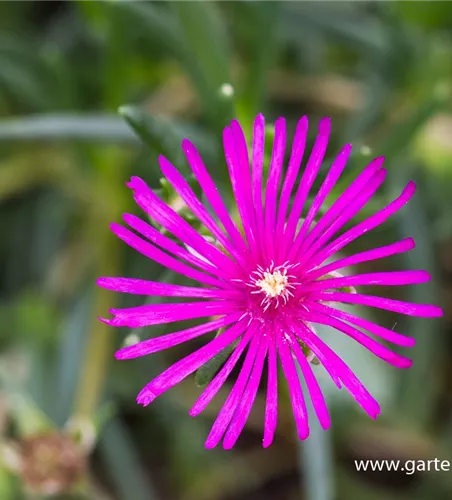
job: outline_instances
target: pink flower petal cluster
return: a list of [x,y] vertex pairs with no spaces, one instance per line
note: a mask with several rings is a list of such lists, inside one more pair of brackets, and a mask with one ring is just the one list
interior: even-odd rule
[[163,266],[192,280],[194,286],[182,286],[130,278],[106,277],[98,279],[99,286],[116,291],[147,296],[184,297],[191,300],[184,302],[145,305],[124,309],[110,309],[113,319],[101,319],[108,325],[134,328],[204,318],[201,324],[122,348],[116,354],[117,359],[129,359],[154,353],[223,329],[222,333],[170,367],[146,385],[138,395],[137,402],[146,405],[194,372],[232,343],[238,342],[232,354],[201,394],[189,412],[192,417],[201,413],[216,395],[238,362],[241,368],[206,440],[206,448],[214,447],[222,440],[225,449],[234,446],[248,418],[265,371],[266,387],[263,446],[272,444],[277,424],[278,392],[278,364],[282,369],[288,386],[299,439],[308,438],[309,429],[305,398],[297,371],[298,363],[319,422],[326,430],[331,424],[325,399],[303,348],[314,354],[338,388],[345,387],[370,417],[376,418],[380,411],[379,405],[348,366],[315,332],[315,325],[326,325],[352,338],[381,359],[399,368],[408,368],[412,361],[392,351],[373,337],[404,347],[415,345],[412,338],[335,307],[336,303],[357,304],[413,316],[434,317],[442,315],[442,310],[434,305],[415,304],[361,293],[350,293],[351,287],[409,285],[427,282],[431,277],[424,270],[364,273],[343,276],[337,270],[409,251],[416,246],[411,238],[332,260],[336,254],[350,243],[383,223],[405,205],[415,193],[415,184],[410,181],[397,199],[369,217],[349,226],[351,221],[369,201],[384,182],[387,172],[383,166],[383,156],[372,160],[367,166],[322,215],[320,210],[343,172],[351,153],[351,145],[343,146],[308,207],[307,201],[324,159],[330,134],[330,118],[321,120],[315,142],[302,172],[301,166],[306,146],[308,120],[305,116],[298,121],[288,164],[285,170],[286,122],[282,117],[276,121],[273,149],[268,175],[264,183],[264,116],[258,115],[254,121],[251,159],[243,131],[236,120],[225,128],[223,138],[225,156],[241,226],[232,217],[195,147],[186,139],[182,144],[184,153],[209,207],[204,205],[178,170],[164,157],[159,158],[162,173],[181,198],[215,240],[209,239],[198,232],[149,188],[143,180],[134,176],[129,183],[136,202],[146,215],[176,237],[169,238],[150,224],[131,214],[122,217],[129,228],[112,223],[111,230],[135,250]]

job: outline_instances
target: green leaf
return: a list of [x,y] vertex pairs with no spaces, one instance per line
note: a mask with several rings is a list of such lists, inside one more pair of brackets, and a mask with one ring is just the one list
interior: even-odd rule
[[178,125],[171,121],[163,118],[153,116],[144,112],[140,108],[132,106],[121,106],[118,111],[125,119],[146,145],[152,150],[163,155],[177,167],[183,170],[187,170],[184,156],[181,147],[181,143],[184,138],[190,139],[197,147],[201,152],[206,154],[206,158],[213,158],[215,155],[215,144],[209,140],[208,136],[197,132],[194,128]]
[[130,106],[121,106],[118,110],[119,114],[123,116],[146,145],[152,150],[163,155],[178,167],[184,166],[184,159],[182,151],[180,147],[182,138],[178,134],[170,122],[162,118],[153,116],[145,113],[138,108]]
[[[0,120],[0,142],[27,141],[79,140],[89,142],[105,142],[112,143],[137,144],[139,140],[136,135],[121,118],[107,114],[65,114],[46,114],[10,119]],[[175,153],[179,153],[179,159],[182,159],[180,145],[183,138],[189,138],[197,147],[207,163],[214,163],[217,157],[216,142],[208,133],[202,132],[194,126],[152,117],[134,107],[124,106],[119,110],[146,145],[172,159]]]
[[[155,5],[150,2],[125,2],[111,1],[107,2],[97,3],[96,6],[105,5],[111,9],[115,9],[121,14],[125,25],[132,27],[135,35],[140,37],[141,42],[147,44],[155,49],[156,44],[166,49],[172,54],[182,60],[186,58],[186,49],[180,28],[175,20],[169,15],[168,11]],[[79,2],[84,5],[87,2]],[[98,23],[102,20],[97,19]]]
[[53,108],[58,104],[59,96],[59,89],[51,69],[44,58],[40,47],[24,41],[24,37],[18,38],[5,33],[0,33],[0,85],[3,91],[15,100],[20,107],[27,105],[38,109]]
[[188,51],[184,59],[186,67],[195,85],[203,105],[204,111],[209,120],[218,129],[222,129],[234,115],[234,111],[231,98],[226,100],[220,89],[224,83],[229,83],[229,51],[226,30],[216,4],[209,2],[173,2],[171,5],[175,13],[184,37],[184,43]]
[[243,93],[237,105],[237,114],[246,131],[251,132],[252,122],[255,115],[263,110],[268,75],[278,49],[278,40],[277,33],[281,11],[281,2],[270,1],[268,2],[236,2],[237,15],[244,25],[244,34],[246,38],[247,70]]
[[60,335],[58,349],[58,356],[56,357],[55,368],[56,377],[55,380],[53,404],[54,405],[50,414],[59,425],[63,425],[69,418],[76,389],[76,385],[78,377],[82,368],[86,332],[89,327],[89,320],[90,306],[92,302],[92,294],[88,292],[83,294],[75,303],[64,322]]
[[158,497],[154,487],[149,478],[142,469],[132,438],[125,424],[118,418],[112,418],[105,427],[101,435],[99,446],[99,450],[107,465],[107,469],[111,479],[117,490],[120,499],[129,499],[132,491],[134,500],[156,500]]
[[65,139],[89,141],[127,142],[132,143],[137,142],[137,138],[120,119],[113,115],[103,114],[67,114],[45,114],[2,120],[0,122],[0,141],[6,141],[17,140],[21,141],[42,140],[61,140]]
[[[208,361],[197,370],[195,374],[195,382],[198,387],[205,387],[214,377],[219,370],[227,360],[235,349],[239,341],[237,340],[231,344],[224,349],[219,353]],[[224,327],[217,332],[216,338],[224,332]]]
[[284,7],[284,24],[285,30],[294,30],[301,33],[305,26],[315,29],[317,33],[328,35],[346,43],[355,49],[373,54],[387,50],[387,43],[385,37],[384,25],[374,16],[369,15],[365,10],[360,10],[346,2],[334,2],[334,6],[331,2],[285,2]]
[[140,45],[144,45],[145,51],[155,53],[156,45],[165,49],[175,57],[185,69],[196,89],[206,115],[211,124],[219,130],[233,117],[232,95],[227,97],[221,93],[221,85],[229,82],[228,55],[228,46],[226,38],[226,31],[216,5],[209,2],[171,2],[172,15],[164,8],[158,7],[149,2],[109,2],[107,7],[116,9],[120,12],[126,25],[134,28],[134,37],[140,40]]

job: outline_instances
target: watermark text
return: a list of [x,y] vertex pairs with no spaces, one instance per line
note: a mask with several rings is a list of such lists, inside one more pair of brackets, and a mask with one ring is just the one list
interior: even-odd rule
[[443,460],[436,458],[435,459],[425,460],[408,460],[404,461],[398,460],[354,460],[355,469],[359,472],[364,472],[369,471],[373,472],[392,471],[399,471],[409,475],[419,472],[451,472],[451,462],[448,460]]

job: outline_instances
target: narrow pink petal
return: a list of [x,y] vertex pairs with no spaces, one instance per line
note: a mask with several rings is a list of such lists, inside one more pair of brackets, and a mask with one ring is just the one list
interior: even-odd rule
[[116,359],[129,359],[147,355],[167,349],[188,341],[215,330],[222,328],[238,321],[242,313],[234,313],[218,319],[196,326],[176,332],[142,341],[136,344],[122,348],[115,353]]
[[338,302],[357,304],[368,306],[395,312],[407,315],[423,317],[440,317],[444,315],[442,309],[434,305],[418,304],[412,303],[386,298],[360,294],[356,294],[340,292],[320,292],[311,297],[317,301]]
[[[299,253],[303,262],[309,261],[309,258],[317,252],[321,248],[361,210],[375,194],[384,181],[387,173],[386,169],[381,168],[356,197],[347,205],[336,219],[309,247],[307,243],[301,247]],[[288,257],[292,259],[295,255],[295,251],[293,247]]]
[[414,338],[400,334],[393,330],[383,327],[365,319],[353,315],[347,312],[325,305],[317,303],[313,305],[319,311],[330,316],[336,317],[344,320],[366,330],[372,334],[394,344],[406,347],[413,347],[416,342]]
[[288,333],[291,339],[291,346],[301,369],[304,378],[306,382],[313,406],[319,421],[323,429],[328,429],[331,425],[331,421],[328,409],[322,391],[310,365],[306,358],[306,356],[303,351],[296,338],[294,338],[292,333]]
[[[219,227],[216,222],[196,196],[191,188],[177,169],[163,156],[159,156],[159,162],[163,174],[176,191],[182,198],[193,213],[199,220],[234,258],[239,261],[242,261],[241,255]],[[231,269],[237,266],[231,262]]]
[[301,339],[316,356],[324,366],[329,363],[334,364],[334,370],[338,375],[353,397],[368,414],[372,418],[376,418],[380,412],[380,408],[378,403],[371,395],[344,361],[302,322],[299,322],[300,331],[295,331]]
[[132,177],[130,181],[127,185],[133,190],[134,198],[137,204],[157,222],[183,242],[194,249],[209,261],[222,269],[228,269],[231,264],[231,260],[215,246],[210,243],[192,227],[178,214],[161,200],[147,185],[143,180],[137,177]]
[[126,326],[131,328],[135,328],[186,320],[217,315],[222,315],[238,311],[238,306],[228,301],[222,300],[217,301],[165,304],[153,304],[123,309],[110,309],[109,313],[115,316],[111,319],[106,319],[100,318],[103,322],[111,326]]
[[223,445],[224,449],[230,449],[234,446],[246,423],[254,403],[262,376],[262,372],[268,349],[268,335],[264,335],[258,350],[253,368],[241,401],[233,416],[232,420],[226,433],[224,438]]
[[293,240],[298,223],[302,214],[303,209],[309,193],[323,161],[327,147],[330,133],[331,123],[330,118],[325,118],[320,121],[318,129],[318,134],[300,183],[296,193],[285,231],[285,242],[286,240],[285,252]]
[[207,200],[210,204],[235,246],[239,250],[245,255],[249,254],[248,250],[242,236],[230,216],[229,212],[220,195],[217,187],[208,173],[206,168],[195,146],[185,138],[182,144],[182,148],[195,177],[199,183]]
[[265,192],[265,216],[266,242],[269,247],[269,254],[275,259],[274,244],[274,239],[276,216],[277,195],[283,166],[286,143],[286,122],[282,117],[275,121],[275,132],[273,149]]
[[217,268],[206,260],[201,259],[192,254],[183,247],[180,246],[146,222],[132,214],[125,213],[123,216],[123,220],[133,229],[153,243],[157,245],[161,248],[173,254],[173,256],[180,258],[191,264],[196,266],[206,272],[217,275]]
[[305,292],[321,291],[329,289],[334,289],[352,286],[373,286],[377,285],[388,286],[397,286],[415,284],[419,284],[427,282],[431,279],[430,274],[423,270],[415,271],[402,271],[382,272],[362,274],[320,280],[305,284],[300,288]]
[[137,236],[129,230],[117,224],[113,223],[110,227],[113,233],[130,246],[145,256],[165,267],[194,280],[212,286],[222,288],[230,288],[229,284],[219,280],[192,268],[180,262],[166,254],[151,244],[145,241]]
[[241,336],[246,327],[247,322],[242,320],[202,347],[174,364],[154,379],[144,387],[137,397],[137,402],[142,405],[146,406],[151,403],[154,399],[181,381],[196,370],[214,356]]
[[103,277],[96,280],[97,285],[103,288],[120,292],[131,294],[155,296],[169,296],[188,297],[211,298],[230,298],[237,297],[238,292],[222,290],[183,286],[171,284],[149,281],[140,279],[116,277]]
[[273,338],[269,340],[268,363],[268,375],[267,392],[265,413],[264,422],[264,430],[263,447],[266,448],[272,444],[277,426],[278,404],[278,384],[277,361],[277,357],[275,339]]
[[319,265],[330,256],[339,251],[348,244],[374,228],[380,225],[396,212],[411,199],[415,192],[415,182],[409,182],[399,197],[389,204],[384,208],[353,227],[340,236],[315,255],[308,261],[307,265],[310,269]]
[[352,150],[352,146],[347,143],[334,161],[324,181],[321,186],[319,191],[315,197],[306,217],[297,235],[294,245],[294,255],[300,247],[305,236],[327,197],[336,184],[346,165]]
[[242,149],[239,139],[237,127],[232,128],[226,127],[223,132],[223,141],[225,157],[229,172],[233,192],[247,241],[252,249],[256,249],[256,225],[254,222],[254,212],[251,201],[251,191],[249,165],[248,161],[244,164],[244,156],[242,156]]
[[384,157],[378,157],[373,160],[367,166],[338,198],[322,217],[308,235],[305,242],[303,242],[303,249],[311,245],[314,240],[319,236],[342,214],[344,209],[358,196],[369,182],[382,167],[384,161]]
[[359,343],[375,355],[393,366],[400,368],[409,368],[412,364],[412,360],[393,352],[384,346],[357,329],[345,323],[330,316],[316,313],[311,310],[306,314],[306,318],[311,322],[329,326],[342,332]]
[[303,157],[306,145],[306,141],[308,129],[308,120],[307,116],[304,116],[298,121],[294,137],[291,154],[281,193],[277,219],[277,234],[281,235],[283,231],[286,220],[287,211],[293,187],[297,178]]
[[[325,356],[321,353],[317,356],[322,365],[338,388],[338,389],[342,389],[342,384],[337,372],[336,371],[334,364],[329,358]],[[306,324],[301,320],[290,320],[286,318],[285,322],[293,333],[300,338],[301,333],[300,332],[301,328],[300,323],[303,323],[304,328],[312,329]],[[312,350],[315,354],[319,354],[313,350]],[[314,335],[316,333],[312,332]]]
[[252,339],[241,370],[235,383],[229,395],[219,413],[205,442],[205,448],[214,448],[219,442],[223,436],[243,395],[247,383],[254,364],[260,341],[260,335],[255,335]]
[[252,168],[250,164],[248,145],[243,131],[238,121],[233,119],[230,127],[233,135],[235,151],[235,157],[237,158],[239,167],[237,171],[241,178],[241,184],[242,200],[246,206],[246,213],[249,226],[248,231],[252,234],[251,247],[253,255],[259,258],[262,254],[262,248],[259,244],[259,226],[256,219],[255,210],[252,199],[253,195],[252,178]]
[[206,387],[190,410],[188,415],[194,417],[200,414],[208,405],[224,384],[227,378],[236,365],[242,354],[257,331],[257,326],[252,323],[248,328],[243,337],[227,361],[218,373]]
[[303,278],[303,282],[306,282],[314,280],[331,272],[342,268],[390,256],[409,251],[415,247],[415,241],[411,238],[407,238],[400,241],[384,246],[361,252],[335,261],[307,272]]
[[281,331],[277,338],[278,350],[285,377],[288,384],[292,407],[299,438],[301,440],[306,439],[309,435],[309,429],[307,411],[300,382],[291,351],[287,343],[286,333]]
[[255,119],[253,126],[252,162],[252,197],[255,210],[255,215],[258,234],[262,237],[264,233],[264,216],[262,194],[262,190],[263,182],[262,178],[263,174],[264,152],[265,140],[265,120],[263,115],[259,114]]

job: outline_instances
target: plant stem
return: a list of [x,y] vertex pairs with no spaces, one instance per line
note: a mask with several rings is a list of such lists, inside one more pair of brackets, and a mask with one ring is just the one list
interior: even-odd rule
[[[298,451],[301,473],[303,480],[303,488],[306,500],[331,500],[335,497],[334,493],[333,474],[333,464],[331,438],[331,431],[325,431],[321,428],[309,397],[306,397],[306,403],[310,429],[310,434],[309,438],[298,444]],[[299,367],[297,366],[300,381],[305,395],[309,394],[304,378]]]
[[[94,263],[96,276],[117,276],[120,261],[119,256],[119,242],[109,230],[108,223],[118,219],[123,207],[122,198],[122,193],[117,191],[122,185],[118,178],[118,172],[122,163],[120,152],[115,148],[109,148],[103,150],[101,155],[96,160],[97,171],[94,192],[96,196],[96,204],[92,205],[88,231],[93,242],[95,255]],[[108,310],[114,305],[117,295],[110,291],[102,289],[96,286],[94,291],[92,313],[84,360],[76,393],[75,402],[75,417],[92,418],[101,397],[112,349],[113,334],[109,326],[99,321],[98,317],[106,315]]]

